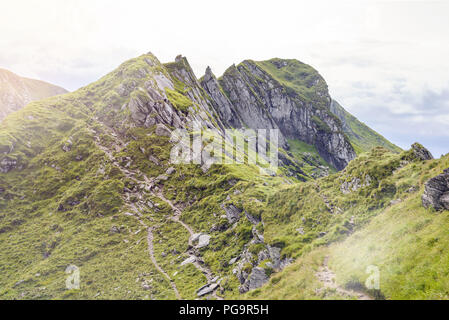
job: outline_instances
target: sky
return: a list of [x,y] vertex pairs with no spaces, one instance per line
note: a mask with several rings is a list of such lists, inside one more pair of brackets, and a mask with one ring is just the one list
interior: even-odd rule
[[219,1],[129,0],[125,1],[111,0],[0,0],[0,66],[21,75],[51,82],[72,91],[98,79],[129,59],[148,52],[155,54],[161,62],[173,61],[178,54],[185,55],[199,78],[208,65],[218,77],[228,67],[245,59],[262,60],[276,57],[297,59],[316,68],[327,81],[331,95],[352,114],[402,148],[408,148],[415,141],[422,142],[436,157],[449,152],[449,1],[373,1],[369,0],[347,1],[267,1],[235,0]]

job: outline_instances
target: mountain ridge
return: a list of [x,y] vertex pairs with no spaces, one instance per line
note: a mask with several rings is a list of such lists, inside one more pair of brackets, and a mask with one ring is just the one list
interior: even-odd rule
[[16,111],[23,107],[30,102],[52,96],[67,93],[68,91],[60,87],[41,80],[37,80],[19,76],[8,70],[0,68],[0,121],[4,119],[9,113]]
[[[7,117],[0,125],[0,240],[4,247],[0,254],[0,268],[4,271],[0,279],[0,298],[124,299],[237,298],[249,291],[257,295],[260,287],[283,275],[282,271],[310,248],[308,244],[321,245],[345,238],[348,230],[360,228],[400,193],[401,197],[409,182],[397,187],[389,175],[399,167],[408,171],[428,169],[434,161],[417,159],[414,152],[392,153],[380,146],[357,157],[339,119],[329,109],[331,99],[323,82],[315,93],[312,85],[307,92],[301,93],[301,81],[292,83],[291,93],[267,72],[251,62],[231,68],[227,76],[217,79],[209,68],[204,77],[197,79],[185,57],[179,56],[171,63],[162,63],[150,53],[125,62],[97,81],[74,92],[34,102]],[[278,169],[267,174],[260,171],[264,163],[214,164],[207,166],[190,163],[172,164],[171,149],[175,143],[170,133],[178,129],[186,130],[191,138],[199,137],[198,126],[205,131],[212,129],[230,142],[223,132],[227,127],[237,136],[240,128],[278,128],[286,135],[280,144]],[[68,265],[80,267],[83,290],[67,290],[64,285]],[[341,147],[333,161],[340,164],[339,171],[325,166],[325,154],[334,146]],[[235,155],[247,159],[254,150],[237,147],[223,157]],[[296,122],[308,126],[309,138],[302,141]],[[285,109],[292,114],[302,114],[303,118],[287,117]],[[323,137],[336,137],[330,146]],[[360,219],[350,223],[350,214]],[[353,206],[353,200],[360,201],[360,206]],[[261,119],[260,127],[254,120]]]

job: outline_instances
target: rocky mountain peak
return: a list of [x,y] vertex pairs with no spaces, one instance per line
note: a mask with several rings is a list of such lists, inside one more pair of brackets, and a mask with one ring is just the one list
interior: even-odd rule
[[182,61],[184,57],[180,54],[181,55],[177,55],[175,59],[175,62],[182,62]]
[[204,80],[207,81],[211,79],[211,78],[215,78],[215,75],[214,75],[210,66],[207,66],[204,77]]
[[238,119],[239,124],[252,129],[280,129],[280,145],[288,149],[287,139],[297,139],[315,146],[321,156],[333,166],[338,169],[344,168],[355,156],[353,148],[345,136],[339,119],[330,112],[329,108],[331,101],[325,81],[314,69],[296,60],[270,59],[272,60],[258,62],[251,60],[246,60],[238,65],[231,65],[217,82],[205,77],[202,82],[203,87],[212,99],[217,112],[224,118],[224,123],[229,123],[231,119]]

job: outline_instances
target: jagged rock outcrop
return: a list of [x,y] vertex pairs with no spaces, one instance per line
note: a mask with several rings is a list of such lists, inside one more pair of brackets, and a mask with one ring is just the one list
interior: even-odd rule
[[200,81],[202,86],[208,93],[211,99],[211,102],[221,119],[223,123],[227,125],[227,127],[239,128],[242,127],[242,123],[240,119],[238,114],[234,110],[234,108],[232,104],[221,88],[217,80],[210,67],[207,67],[206,72],[204,76]]
[[264,269],[260,267],[254,267],[252,271],[250,275],[249,274],[248,282],[247,287],[248,285],[248,290],[251,290],[256,289],[264,285],[269,279],[269,277]]
[[[158,135],[170,135],[169,131],[162,129],[162,125],[181,129],[192,127],[195,123],[207,128],[214,128],[214,122],[221,121],[212,116],[214,110],[203,94],[201,86],[194,74],[186,58],[181,56],[176,57],[176,61],[171,63],[163,64],[152,54],[148,52],[140,69],[134,71],[131,76],[125,79],[115,88],[115,92],[128,101],[123,105],[121,109],[129,109],[132,121],[139,126],[150,127],[157,125],[156,130]],[[184,86],[183,90],[176,86],[180,83]],[[180,105],[178,99],[182,99],[182,103],[187,105]],[[123,76],[123,71],[119,74]],[[192,109],[194,105],[196,110]]]
[[422,197],[422,203],[425,208],[433,207],[436,210],[449,210],[449,168],[446,168],[443,173],[427,181],[425,185],[425,189],[424,193]]
[[205,285],[197,290],[197,296],[200,297],[201,297],[210,293],[211,293],[217,289],[219,285],[219,283],[211,283],[206,285]]
[[[287,139],[298,139],[315,146],[322,157],[339,170],[344,168],[356,155],[351,145],[344,135],[341,123],[329,110],[331,99],[324,81],[315,70],[312,79],[308,81],[309,87],[303,90],[314,90],[312,98],[304,97],[300,89],[293,89],[274,77],[267,69],[252,61],[247,60],[239,65],[230,67],[217,82],[209,68],[201,83],[205,91],[209,94],[224,123],[231,125],[230,119],[252,129],[280,129],[279,145],[288,149]],[[273,59],[267,62],[282,74],[290,63],[299,63],[298,61],[280,60]]]
[[425,161],[426,160],[430,160],[434,159],[432,155],[425,147],[418,143],[414,143],[411,147],[413,148],[411,149],[415,158],[419,160]]

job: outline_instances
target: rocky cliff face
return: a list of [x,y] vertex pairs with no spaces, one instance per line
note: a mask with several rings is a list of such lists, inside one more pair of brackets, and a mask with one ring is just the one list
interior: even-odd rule
[[[198,80],[185,57],[179,56],[171,63],[161,64],[151,53],[144,60],[145,64],[140,65],[130,74],[117,76],[124,78],[114,90],[120,97],[120,103],[115,103],[117,108],[130,111],[132,120],[139,126],[151,127],[156,124],[162,124],[176,128],[190,128],[194,125],[200,125],[204,128],[215,128],[221,130],[225,128],[280,129],[279,146],[286,150],[290,148],[288,139],[300,140],[315,147],[324,160],[340,171],[355,157],[355,152],[344,134],[340,121],[329,110],[330,98],[325,81],[315,70],[294,60],[281,60],[277,59],[261,64],[248,60],[237,66],[230,67],[219,80],[215,77],[209,67],[206,71],[205,76]],[[270,68],[287,72],[298,69],[298,65],[307,68],[303,73],[305,84],[285,82],[275,78],[274,73]],[[281,162],[293,164],[297,173],[302,171],[291,161],[281,154]]]
[[37,100],[56,95],[66,93],[68,92],[64,89],[42,81],[25,78],[23,78],[13,73],[6,70],[0,69],[0,121],[4,119],[9,113],[16,111],[32,101]]
[[233,105],[224,92],[215,76],[212,72],[210,66],[206,70],[205,76],[200,80],[202,86],[210,96],[211,102],[224,124],[228,127],[238,128],[242,127],[242,121],[238,113],[234,109]]
[[[297,139],[315,146],[322,157],[340,171],[355,157],[355,153],[350,143],[344,134],[341,122],[330,112],[329,108],[331,101],[325,81],[314,69],[295,60],[288,60],[274,59],[263,62],[245,61],[238,65],[230,67],[218,81],[209,68],[201,82],[204,89],[209,95],[213,101],[213,105],[225,124],[232,127],[243,126],[255,129],[279,129],[281,133],[280,138],[280,145],[288,149],[287,139]],[[294,81],[298,80],[295,76],[299,78],[300,84]],[[294,74],[300,69],[299,75]]]
[[344,133],[347,135],[357,154],[370,151],[373,147],[379,146],[384,147],[393,152],[400,153],[402,149],[390,142],[381,135],[360,121],[348,112],[336,101],[332,100],[330,107],[330,111],[340,119]]

